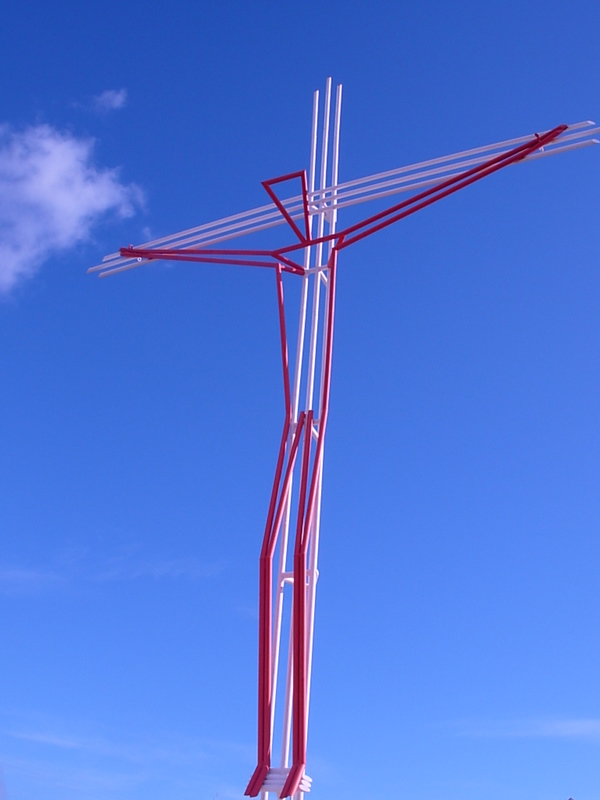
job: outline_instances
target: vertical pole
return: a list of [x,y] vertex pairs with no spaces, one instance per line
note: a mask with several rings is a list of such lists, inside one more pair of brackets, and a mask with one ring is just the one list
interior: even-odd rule
[[[328,264],[323,264],[323,244],[319,243],[316,248],[315,269],[313,275],[313,304],[306,396],[307,417],[310,419],[314,401],[318,338],[322,330],[323,346],[319,404],[319,417],[305,435],[318,440],[312,467],[308,503],[302,524],[297,530],[294,554],[293,632],[293,678],[292,683],[294,747],[293,763],[281,795],[294,794],[294,800],[302,800],[303,794],[300,787],[306,761],[308,704],[314,622],[315,590],[317,569],[318,537],[323,449],[328,398],[333,327],[334,277],[336,255],[329,246]],[[321,159],[321,173],[317,237],[323,237],[326,223],[332,229],[335,212],[327,208],[324,200],[329,158],[329,132],[331,120],[331,79],[328,79],[326,92]],[[341,107],[341,91],[337,88],[332,167],[332,185],[336,185],[339,160],[339,127]],[[327,288],[324,309],[320,302],[320,290],[323,274]],[[306,563],[310,543],[310,564]]]
[[[305,407],[306,411],[312,408],[313,400],[316,359],[316,351],[319,328],[320,294],[320,281],[318,272],[311,276],[313,297],[312,302],[312,313],[307,372]],[[321,148],[321,162],[319,188],[324,189],[326,185],[329,138],[331,96],[331,78],[327,78],[324,102]],[[292,713],[292,705],[295,701],[293,696],[294,644],[294,629],[296,616],[294,610],[290,633],[290,648],[288,660],[288,683],[286,695],[286,767],[289,763],[289,755]],[[321,196],[319,200],[319,209],[317,213],[317,237],[321,237],[324,232],[325,215]],[[315,266],[321,266],[322,250],[323,246],[320,242],[316,248]],[[306,433],[312,446],[312,423]],[[296,799],[301,800],[301,792]],[[297,603],[294,598],[293,607]],[[295,590],[293,597],[297,597]]]
[[[297,422],[299,410],[306,329],[306,320],[308,304],[309,275],[303,275],[302,282],[298,334],[298,339],[292,397],[293,423]],[[278,624],[276,628],[277,644],[277,663],[279,662],[282,613],[284,598],[284,574],[286,570],[291,508],[291,489],[288,495],[281,543],[278,580],[278,592],[277,607],[279,611]],[[292,656],[292,631],[290,630],[287,665],[286,690],[284,701],[281,757],[280,764],[283,769],[289,765],[289,755],[291,728]],[[311,140],[309,178],[309,194],[315,191],[319,101],[319,92],[315,91],[313,99],[313,110]],[[305,269],[310,268],[311,248],[305,248],[304,265]],[[309,218],[310,232],[312,237],[313,213]],[[275,673],[273,685],[275,690],[277,677]]]
[[[312,655],[313,651],[316,589],[318,577],[318,559],[323,468],[322,460],[319,466],[317,494],[310,546],[308,585],[309,592],[307,613],[308,617],[307,680],[307,726],[308,720],[312,671]],[[337,85],[332,154],[332,173],[331,184],[334,188],[338,183],[341,116],[342,86]],[[322,395],[325,388],[324,373],[326,362],[327,337],[324,335],[322,345],[319,414],[320,416],[327,399]],[[337,222],[336,193],[335,187],[332,192],[329,220],[329,232],[334,234]],[[330,282],[326,285],[324,331],[328,326]],[[329,247],[330,253],[333,246],[333,240]],[[329,276],[327,271],[325,275]]]
[[[309,272],[302,277],[297,343],[287,439],[285,477],[281,474],[281,493],[273,522],[270,551],[271,560],[279,536],[278,564],[273,583],[272,610],[273,622],[270,644],[269,676],[264,675],[265,690],[271,701],[269,712],[269,753],[272,748],[275,722],[281,709],[282,729],[281,765],[260,788],[261,800],[266,800],[274,792],[283,796],[288,786],[295,800],[303,800],[302,783],[306,761],[308,704],[310,691],[322,480],[322,463],[332,346],[335,258],[330,242],[325,264],[322,242],[314,247],[305,247],[304,268]],[[319,92],[314,95],[308,188],[309,196],[309,239],[314,236],[314,217],[317,217],[316,236],[321,238],[327,229],[334,233],[337,214],[334,188],[329,203],[325,199],[331,151],[331,186],[336,187],[338,178],[341,87],[337,87],[333,132],[330,137],[332,94],[332,80],[328,77],[324,99],[318,191],[315,197],[319,116]],[[287,595],[286,585],[293,584],[285,696],[282,709],[276,708],[277,686],[282,655],[281,640]],[[292,501],[298,503],[293,565],[288,569],[288,557]],[[310,331],[307,325],[309,293],[312,293]],[[284,781],[284,787],[278,791],[276,775],[280,772]],[[290,770],[290,749],[293,729],[293,768]],[[294,467],[295,455],[301,455],[299,469]],[[281,300],[281,276],[278,272],[278,296]],[[321,283],[325,285],[325,297],[321,298]],[[302,434],[305,442],[298,450]],[[304,405],[300,399],[301,391],[304,395]],[[295,498],[294,482],[298,493]]]
[[[293,716],[293,762],[281,792],[282,798],[299,792],[306,765],[307,634],[306,623],[307,567],[306,558],[311,522],[314,518],[319,471],[322,463],[324,440],[327,422],[333,339],[337,246],[333,246],[328,263],[329,309],[327,327],[324,333],[327,342],[325,350],[325,366],[323,372],[323,403],[315,453],[309,485],[303,473],[301,484],[298,523],[294,552],[294,572],[293,621],[294,629],[293,652],[294,668],[293,685],[294,693]],[[311,441],[308,435],[312,422],[312,411],[308,411],[304,442]]]
[[[317,271],[313,280],[313,305],[308,368],[307,376],[306,407],[307,411],[313,407],[313,400],[315,376],[317,341],[319,331],[320,313],[320,287],[319,272]],[[329,136],[331,95],[331,78],[328,78],[326,87],[322,142],[321,161],[320,190],[326,189]],[[320,209],[318,217],[317,235],[318,239],[324,235],[324,229],[326,213],[321,194],[320,201]],[[316,267],[322,267],[322,257],[323,245],[321,241],[316,248]]]

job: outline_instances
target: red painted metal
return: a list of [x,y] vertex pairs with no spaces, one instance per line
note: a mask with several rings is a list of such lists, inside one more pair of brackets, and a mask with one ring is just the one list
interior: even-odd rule
[[282,486],[281,481],[292,420],[292,413],[283,286],[281,265],[276,265],[276,273],[285,409],[285,418],[260,557],[259,574],[259,656],[258,727],[258,764],[247,786],[246,795],[254,796],[259,793],[270,767],[271,757],[271,725],[272,689],[271,685],[272,655],[273,558],[280,529],[284,506],[291,482],[297,452],[304,424],[305,414],[301,412],[290,444],[287,467]]
[[306,765],[306,735],[299,728],[306,719],[306,552],[303,548],[303,533],[305,522],[305,507],[309,475],[312,436],[313,410],[307,412],[303,457],[300,479],[295,547],[294,555],[293,616],[293,680],[294,684],[293,705],[293,763],[280,796],[285,797],[292,793],[288,789],[289,785],[298,786]]
[[[338,254],[342,250],[457,191],[511,164],[518,162],[555,139],[568,128],[560,125],[503,154],[459,174],[340,231],[315,238],[310,237],[309,205],[305,170],[262,182],[264,187],[300,242],[274,250],[222,249],[209,248],[146,250],[138,248],[121,248],[121,256],[151,260],[164,259],[275,268],[276,276],[284,387],[285,417],[260,557],[259,582],[258,764],[246,788],[246,795],[257,796],[261,790],[271,764],[273,560],[302,436],[303,444],[293,564],[292,656],[293,688],[292,726],[293,740],[292,765],[279,797],[294,795],[299,789],[306,768],[308,667],[307,616],[307,556],[317,498],[329,407]],[[304,276],[306,270],[288,255],[320,243],[330,243],[331,250],[325,270],[328,276],[328,298],[321,400],[314,457],[311,462],[313,435],[313,409],[300,413],[294,430],[292,418],[287,341],[285,321],[282,272]],[[299,177],[302,182],[305,234],[300,230],[275,193],[273,186]]]
[[[541,136],[537,135],[533,140],[454,177],[416,195],[411,198],[348,228],[339,233],[345,237],[363,228],[368,228],[353,237],[346,238],[340,249],[348,246],[404,218],[497,171],[521,160],[555,139],[567,129],[567,125],[561,125]],[[378,224],[372,224],[385,217],[389,217]]]
[[[532,140],[453,177],[363,220],[337,232],[312,239],[308,244],[314,245],[344,239],[344,244],[338,248],[340,250],[371,234],[391,225],[417,211],[505,167],[522,160],[555,139],[568,129],[564,123],[541,135],[536,134]],[[285,254],[296,251],[307,245],[295,243],[279,249],[277,253],[280,259]],[[351,233],[362,231],[356,236],[347,238]],[[379,220],[383,220],[378,226],[374,226]],[[405,214],[401,209],[408,209]]]
[[289,358],[285,316],[284,296],[282,274],[282,268],[279,263],[275,269],[277,288],[277,296],[279,317],[282,358],[283,379],[284,383],[284,397],[286,414],[286,418],[291,421],[292,408],[291,407],[291,398],[289,368]]
[[[267,268],[275,268],[281,263],[283,271],[300,275],[304,274],[304,268],[285,256],[278,258],[277,251],[263,250],[259,251],[253,250],[245,250],[221,251],[210,249],[148,249],[128,247],[119,249],[121,256],[129,258],[138,258],[142,260],[165,260],[206,263]],[[250,258],[234,258],[237,256],[252,256],[257,255],[273,259],[270,261],[262,261]]]
[[[294,552],[293,652],[293,752],[291,769],[281,792],[281,797],[293,796],[298,790],[306,767],[307,753],[307,731],[308,709],[307,695],[308,683],[308,647],[306,602],[307,586],[307,552],[312,528],[319,478],[322,467],[323,448],[328,416],[333,343],[337,256],[337,247],[333,247],[328,262],[328,305],[323,382],[316,449],[313,463],[307,504],[304,510],[305,480],[301,485],[297,528]],[[312,411],[309,410],[305,443],[309,440],[308,451],[312,442]]]
[[[277,207],[280,212],[302,243],[305,243],[310,237],[307,179],[305,169],[297,172],[291,173],[268,180],[262,181],[262,185],[265,189]],[[301,180],[303,205],[303,210],[305,229],[305,234],[303,235],[289,213],[272,188],[272,186],[298,178],[302,179]]]
[[[146,260],[156,260],[161,259],[275,268],[279,262],[282,266],[282,271],[304,275],[304,267],[288,258],[286,254],[300,251],[308,246],[335,241],[339,251],[465,187],[503,168],[521,160],[555,139],[567,129],[567,125],[560,125],[544,134],[537,135],[530,141],[436,185],[410,198],[335,233],[316,238],[304,237],[270,187],[277,179],[262,183],[301,241],[273,250],[235,249],[218,250],[213,248],[187,249],[160,249],[120,248],[120,254],[124,257],[136,257]],[[303,195],[306,199],[305,189],[306,179],[304,171],[283,176],[281,181],[303,176]],[[273,259],[269,261],[253,260],[253,256]],[[305,200],[305,216],[309,210]]]
[[[245,791],[246,795],[255,796],[259,793],[270,767],[271,755],[271,696],[272,644],[273,558],[281,525],[285,500],[290,486],[297,453],[302,435],[306,415],[301,411],[290,447],[288,462],[282,486],[281,477],[291,421],[286,417],[281,442],[260,558],[259,579],[259,680],[258,703],[258,763]],[[276,514],[275,509],[278,493],[280,498]]]
[[278,262],[286,265],[289,267],[288,272],[292,272],[295,274],[304,274],[305,272],[304,267],[303,267],[280,253],[279,251],[274,251],[273,257],[277,258]]

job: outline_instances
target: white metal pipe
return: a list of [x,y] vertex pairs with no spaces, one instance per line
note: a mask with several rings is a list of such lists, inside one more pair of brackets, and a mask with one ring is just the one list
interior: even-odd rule
[[281,767],[286,768],[290,766],[291,721],[292,714],[291,705],[293,678],[293,660],[292,656],[293,650],[293,626],[290,624],[286,680],[286,688],[285,703],[283,713],[282,744],[281,755]]
[[[435,183],[433,176],[445,174],[446,178],[452,177],[452,172],[486,161],[484,157],[457,162],[457,157],[485,150],[488,152],[508,143],[492,145],[429,161],[339,184],[333,181],[331,186],[311,191],[312,198],[311,204],[321,207],[336,193],[338,209],[375,199],[380,199],[416,188],[424,188]],[[169,242],[176,244],[178,249],[201,244],[208,246],[281,225],[285,222],[278,210],[269,205],[170,236],[140,245],[140,248],[151,249]],[[531,160],[572,150],[599,142],[594,138],[581,140],[583,136],[589,137],[600,132],[600,127],[564,136],[546,146],[543,151],[527,156],[524,160]],[[106,275],[145,265],[149,260],[128,259],[117,254],[105,256],[103,263],[90,268],[88,272],[102,272]],[[283,202],[295,220],[303,216],[302,198],[298,196]],[[443,167],[415,174],[415,169],[438,162],[446,162]],[[507,143],[527,141],[532,137],[520,137]],[[578,123],[569,129],[585,127],[589,123]],[[428,174],[432,180],[421,180]]]
[[591,145],[600,144],[600,140],[595,138],[588,141],[579,142],[564,146],[559,149],[557,148],[550,150],[546,150],[529,155],[526,159],[528,161],[565,152],[567,152],[585,147]]
[[[336,181],[332,181],[332,185],[327,191],[335,190],[338,194],[343,193],[348,189],[369,182],[373,182],[424,167],[455,160],[474,154],[505,149],[530,140],[531,136],[519,137],[494,144],[476,148],[394,169],[362,178],[352,180],[338,186]],[[264,214],[278,214],[271,203],[248,211],[238,213],[219,220],[203,224],[178,233],[156,239],[139,245],[141,249],[155,248],[159,245],[170,243],[174,243],[182,237],[188,237],[197,233],[207,232],[218,226],[220,231],[224,230],[226,225],[243,220],[247,221],[248,217],[258,216],[262,218]],[[559,145],[563,142],[600,132],[600,127],[589,130],[584,129],[594,125],[594,121],[585,121],[567,126],[569,131],[580,131],[577,133],[562,135],[560,139],[551,144]],[[309,200],[316,200],[321,198],[323,189],[315,191],[313,185],[309,189]],[[302,196],[297,196],[284,201],[286,208],[290,204],[298,204],[302,209]],[[103,262],[120,258],[120,253],[113,253],[104,257]]]
[[[306,410],[312,409],[313,404],[314,386],[316,359],[316,352],[319,329],[320,303],[320,281],[315,279],[313,283],[313,304],[309,353],[309,360],[307,374],[306,401]],[[320,189],[325,188],[327,180],[327,172],[329,141],[331,97],[331,78],[328,78],[326,87],[323,128],[321,151],[321,164]],[[325,212],[322,208],[318,214],[317,233],[317,238],[324,236]],[[316,244],[316,267],[322,266],[322,259],[323,243]]]
[[337,86],[336,99],[336,105],[334,123],[334,138],[332,168],[332,184],[334,188],[332,192],[332,199],[333,209],[331,218],[330,233],[335,233],[337,218],[337,213],[336,202],[338,193],[336,188],[338,183],[339,171],[339,150],[340,142],[341,120],[342,84]]
[[[384,176],[373,176],[370,183],[363,186],[347,189],[345,184],[338,186],[333,186],[331,193],[343,198],[347,198],[362,193],[377,191],[381,188],[396,185],[401,185],[411,181],[417,182],[422,178],[437,176],[442,176],[446,173],[453,172],[459,172],[476,165],[484,163],[489,159],[489,155],[464,160],[454,163],[449,163],[435,169],[418,172],[412,172],[401,177],[394,177],[386,181],[381,180]],[[566,144],[580,137],[574,135],[548,144],[540,151],[540,155],[549,154],[553,151],[566,149]],[[527,156],[524,160],[531,158],[534,154]],[[499,155],[509,151],[499,151]],[[593,139],[588,143],[595,143]]]
[[[317,484],[317,492],[310,535],[309,578],[307,613],[308,621],[307,670],[306,721],[308,726],[310,704],[316,599],[316,590],[318,578],[318,558],[320,538],[320,528],[324,447],[324,443],[321,450],[321,459],[318,467]],[[332,182],[335,186],[338,180],[341,119],[342,86],[338,85],[336,95],[336,104],[334,122],[334,132],[332,152]],[[323,399],[325,359],[327,344],[326,338],[323,334],[321,361],[321,377],[320,382],[321,394],[319,402],[319,418],[323,410]],[[329,296],[329,285],[327,282],[325,292],[323,330],[327,330],[328,322]],[[337,212],[334,192],[332,213],[329,225],[329,233],[336,233]],[[330,242],[330,251],[334,245]]]
[[[466,157],[484,153],[488,154],[484,160],[488,157],[491,151],[497,151],[501,152],[529,141],[533,138],[534,134],[516,138],[439,157],[386,171],[362,178],[350,180],[331,188],[335,188],[338,193],[342,193],[347,189],[368,182],[374,182],[386,178],[391,177],[415,170],[446,163],[451,161],[464,160]],[[557,144],[568,139],[578,138],[595,134],[600,131],[599,127],[592,130],[585,130],[575,134],[561,134],[559,139],[550,144]],[[594,123],[589,121],[568,126],[568,130],[579,129]],[[318,199],[318,197],[310,197],[309,199]]]
[[[328,77],[324,101],[319,189],[315,189],[317,162],[319,92],[314,93],[309,173],[308,178],[309,238],[313,237],[315,217],[317,224],[317,238],[323,238],[327,224],[328,234],[335,234],[339,210],[353,205],[432,186],[504,153],[516,145],[531,141],[532,137],[527,136],[468,150],[342,183],[338,183],[342,89],[341,85],[337,86],[331,148],[331,180],[327,182],[330,142],[332,81]],[[314,438],[318,435],[323,411],[324,375],[330,287],[323,259],[324,242],[304,248],[304,273],[302,281],[291,405],[292,423],[288,440],[288,456],[299,413],[301,388],[304,380],[306,387],[306,411],[316,405],[315,422],[304,434]],[[285,223],[283,215],[269,204],[139,245],[140,249],[175,249],[180,251],[219,244],[245,235],[270,229]],[[277,712],[277,687],[282,656],[281,635],[287,608],[293,605],[293,599],[284,587],[294,582],[294,573],[287,568],[292,503],[298,472],[296,469],[286,495],[279,500],[285,505],[280,533],[273,625],[271,681],[271,743],[272,747]],[[322,445],[318,464],[314,462],[316,493],[311,519],[306,521],[309,548],[305,590],[307,594],[306,719],[308,725],[310,703],[320,528],[324,451]],[[532,160],[599,143],[592,135],[600,133],[593,122],[587,121],[568,126],[568,132],[522,160]],[[281,770],[289,769],[293,696],[293,624],[290,624],[285,689],[282,711]],[[89,269],[103,277],[147,264],[151,259],[128,258],[116,253],[105,257],[103,263]],[[294,220],[304,217],[304,200],[301,195],[282,201],[286,210]],[[309,291],[312,280],[312,306],[309,342],[305,352]],[[276,793],[273,782],[267,781],[260,794],[264,800]],[[318,402],[314,403],[316,371],[320,363]],[[325,288],[325,303],[321,304],[321,282]],[[302,800],[304,794],[300,789],[294,796],[294,800]],[[328,240],[326,249],[331,253],[335,240]],[[316,353],[321,335],[321,353]]]
[[[316,339],[318,331],[319,303],[319,293],[320,283],[318,276],[304,275],[304,281],[313,280],[313,304],[307,373],[306,411],[311,408],[314,383],[315,360],[316,350]],[[293,670],[292,661],[293,637],[293,626],[290,626],[290,643],[289,647],[286,694],[284,712],[284,726],[282,746],[282,765],[287,767],[289,763],[293,693]],[[321,165],[320,188],[324,187],[327,176],[327,157],[330,117],[331,85],[331,77],[327,81],[324,102],[323,130],[321,144]],[[317,236],[322,236],[324,220],[324,210],[318,213]],[[320,253],[322,246],[317,245],[315,264],[320,265]]]
[[[306,330],[306,317],[308,306],[308,288],[309,276],[306,272],[302,279],[302,293],[300,303],[300,317],[298,325],[298,341],[296,349],[296,364],[294,374],[292,405],[293,420],[297,423],[300,404],[300,391],[302,380],[302,368],[304,361],[304,341]],[[290,741],[292,716],[292,682],[293,678],[292,665],[292,627],[290,624],[290,639],[288,647],[286,686],[283,709],[283,723],[280,764],[283,768],[289,766]],[[314,191],[317,160],[317,137],[319,117],[319,92],[315,92],[313,98],[313,114],[310,147],[310,162],[308,178],[310,191]],[[280,580],[285,582],[289,575],[286,571],[292,492],[290,487],[285,516],[285,542],[282,537],[280,559]],[[304,264],[306,270],[310,267],[312,248],[307,247],[304,253]],[[314,215],[309,216],[309,229],[312,236]],[[276,660],[280,660],[278,651]],[[282,602],[283,600],[283,583],[282,585]]]
[[[259,214],[266,211],[273,211],[273,203],[242,212],[211,222],[207,223],[173,234],[160,238],[152,240],[140,245],[141,248],[152,248],[165,243],[173,241],[183,236],[187,236],[195,233],[203,231],[224,223],[231,223],[244,218]],[[115,253],[105,256],[103,260],[119,257],[119,253]]]

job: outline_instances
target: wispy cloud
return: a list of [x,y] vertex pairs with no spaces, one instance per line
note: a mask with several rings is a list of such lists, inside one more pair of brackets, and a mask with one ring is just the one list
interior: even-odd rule
[[153,797],[157,783],[169,794],[188,797],[206,796],[242,800],[243,785],[225,790],[220,775],[233,773],[246,775],[253,763],[254,747],[237,742],[190,737],[170,736],[156,738],[144,736],[123,737],[122,732],[105,735],[88,735],[66,731],[56,724],[50,726],[0,731],[0,750],[2,762],[13,784],[21,789],[23,796],[34,796],[43,785],[44,796],[66,798],[94,797],[113,798],[129,797],[132,789],[149,789]]
[[152,560],[141,560],[125,556],[116,556],[109,560],[106,565],[94,576],[95,580],[102,581],[134,580],[139,578],[166,579],[186,578],[195,579],[210,577],[220,571],[220,567],[215,564],[208,564],[194,558],[156,559]]
[[600,719],[588,718],[571,719],[547,718],[540,719],[528,719],[461,723],[457,726],[463,735],[485,738],[547,738],[576,739],[600,742]]
[[[58,733],[51,731],[11,731],[4,734],[10,738],[45,748],[67,751],[78,751],[90,756],[111,758],[127,762],[140,764],[158,761],[181,761],[183,754],[176,748],[149,742],[131,741]],[[192,754],[196,759],[205,757],[201,749],[197,747]],[[191,757],[191,753],[187,753],[187,758]]]
[[50,565],[28,566],[9,564],[0,564],[0,594],[16,596],[36,594],[65,587],[71,584],[84,582],[95,583],[123,582],[138,580],[201,580],[210,578],[222,572],[222,564],[204,562],[192,556],[172,558],[147,557],[134,548],[129,549],[112,556],[97,556],[84,551],[67,553],[56,559]]
[[177,738],[160,741],[139,738],[126,740],[121,737],[105,737],[68,733],[58,733],[54,730],[20,730],[4,731],[2,735],[6,737],[46,748],[70,751],[78,751],[94,756],[109,757],[132,763],[151,763],[159,761],[172,764],[192,764],[201,761],[219,761],[223,759],[233,759],[245,763],[252,763],[254,747],[236,742],[195,738]]
[[258,621],[258,610],[255,605],[248,605],[238,604],[235,609],[238,614],[242,617],[254,621]]
[[123,88],[119,90],[109,89],[94,97],[92,103],[94,110],[99,113],[105,113],[123,108],[127,104],[128,94],[126,89]]
[[[21,789],[21,796],[42,796],[54,798],[59,797],[63,800],[79,800],[83,798],[124,799],[132,790],[147,782],[146,777],[143,773],[98,767],[84,767],[74,764],[60,764],[43,758],[15,757],[2,753],[3,767],[11,780],[11,784],[16,785]],[[0,800],[5,799],[0,794]]]
[[55,588],[64,582],[64,577],[52,569],[36,568],[26,568],[15,566],[0,566],[0,594],[19,595],[37,593]]
[[10,125],[0,125],[0,294],[7,293],[20,281],[33,274],[40,265],[52,255],[67,250],[88,239],[94,226],[110,212],[120,218],[132,217],[143,201],[142,191],[135,184],[123,185],[116,169],[99,168],[93,164],[94,141],[43,124],[16,131]]

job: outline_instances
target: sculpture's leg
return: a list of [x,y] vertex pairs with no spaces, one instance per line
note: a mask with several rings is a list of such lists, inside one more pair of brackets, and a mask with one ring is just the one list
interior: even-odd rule
[[306,765],[308,701],[307,692],[308,658],[308,639],[306,606],[307,592],[307,553],[314,516],[328,414],[333,338],[337,252],[334,247],[328,262],[328,297],[325,354],[316,450],[311,472],[308,500],[305,508],[308,471],[313,424],[312,411],[307,412],[303,466],[299,500],[298,519],[294,552],[293,631],[293,752],[292,765],[280,796],[285,797],[293,795],[299,790]]
[[[260,558],[259,581],[259,673],[258,696],[258,763],[244,794],[255,797],[260,791],[270,767],[271,749],[271,711],[272,689],[271,683],[272,653],[272,634],[273,558],[287,498],[290,489],[295,462],[304,427],[305,415],[303,411],[299,417],[295,432],[291,443],[287,467],[281,489],[280,497],[276,513],[274,503],[270,508]],[[278,460],[275,482],[278,490],[281,477]]]
[[303,532],[305,525],[305,507],[309,480],[310,458],[312,439],[313,412],[309,411],[306,418],[306,426],[300,482],[294,563],[293,607],[292,614],[293,638],[293,763],[281,793],[281,797],[294,794],[300,783],[306,764],[306,737],[299,734],[300,726],[305,725],[306,715],[306,559],[302,551]]
[[282,477],[291,425],[291,405],[287,346],[281,269],[278,265],[276,272],[286,415],[281,440],[260,557],[259,570],[259,639],[258,692],[258,726],[257,765],[244,794],[255,797],[259,792],[269,771],[271,760],[272,646],[273,557],[278,537],[285,500],[289,491],[295,458],[305,416],[299,419],[291,443],[286,472],[282,488]]

